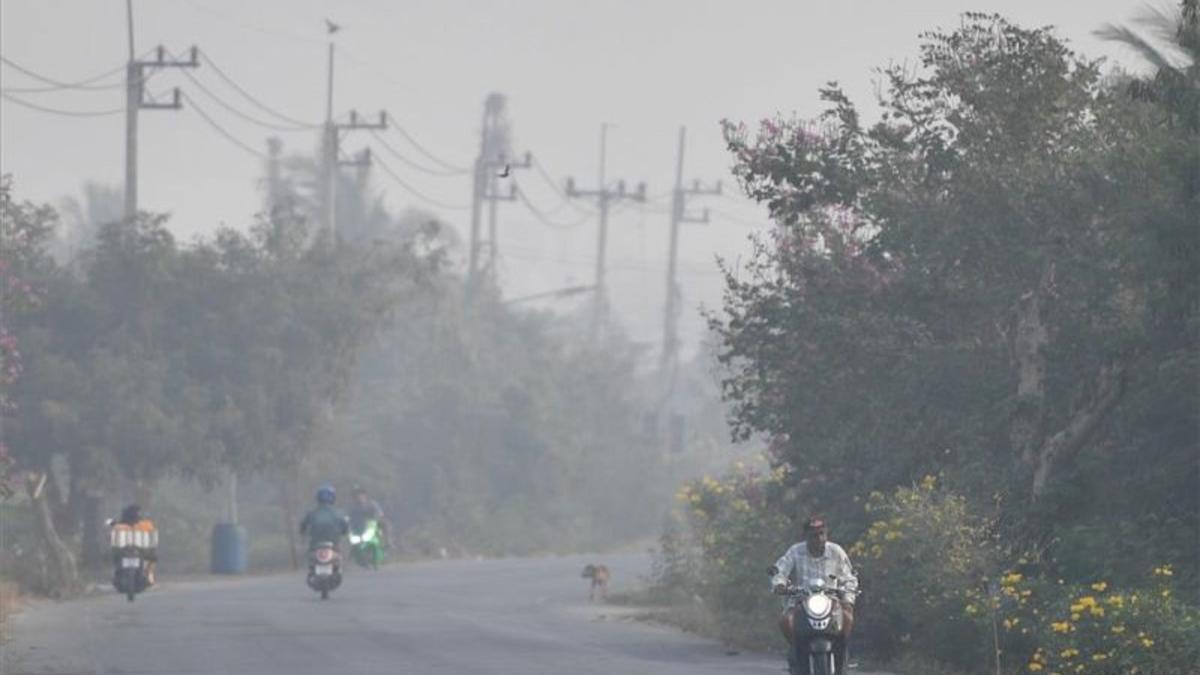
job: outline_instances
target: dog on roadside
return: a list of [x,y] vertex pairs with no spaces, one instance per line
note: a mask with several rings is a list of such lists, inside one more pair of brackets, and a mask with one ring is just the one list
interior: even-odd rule
[[589,601],[594,601],[597,594],[606,601],[608,584],[610,577],[610,572],[606,565],[587,564],[583,570],[581,576],[583,578],[590,578],[591,582],[589,592]]

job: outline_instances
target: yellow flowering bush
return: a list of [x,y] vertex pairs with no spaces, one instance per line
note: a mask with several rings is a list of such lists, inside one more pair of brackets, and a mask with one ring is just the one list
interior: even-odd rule
[[1093,675],[1186,675],[1195,673],[1200,660],[1200,615],[1195,607],[1180,601],[1172,579],[1174,572],[1171,564],[1153,568],[1147,585],[1136,588],[1120,589],[1105,580],[1074,586],[1053,586],[1058,592],[1035,617],[1037,647],[1027,665],[1027,671],[1062,674],[1085,673]]
[[880,629],[873,638],[882,656],[895,655],[907,650],[917,650],[936,660],[968,671],[986,660],[989,631],[981,620],[992,612],[984,592],[980,591],[980,580],[999,567],[1000,552],[988,521],[972,514],[965,499],[941,487],[938,476],[928,475],[911,486],[900,488],[888,495],[876,492],[866,498],[865,509],[870,523],[863,536],[848,549],[865,587],[863,616]]
[[671,565],[663,565],[664,553],[658,555],[656,577],[664,579],[672,576],[679,581],[686,579],[688,594],[700,597],[723,623],[761,625],[764,639],[774,638],[774,619],[779,610],[779,600],[771,595],[765,570],[796,538],[784,509],[767,505],[785,482],[786,468],[753,468],[739,463],[722,477],[707,476],[685,483],[676,494],[676,517],[686,530],[692,556],[677,555],[683,547],[678,541],[672,542],[675,559]]

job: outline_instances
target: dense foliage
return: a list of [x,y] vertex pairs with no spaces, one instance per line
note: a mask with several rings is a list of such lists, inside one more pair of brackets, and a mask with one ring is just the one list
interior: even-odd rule
[[[1025,30],[996,16],[968,14],[959,30],[924,35],[919,69],[887,68],[879,122],[865,125],[855,105],[833,84],[821,92],[831,107],[817,122],[769,118],[753,133],[743,125],[725,125],[736,174],[749,195],[769,206],[779,228],[759,244],[749,275],[728,275],[724,310],[712,316],[735,437],[766,436],[774,466],[787,469],[787,484],[731,545],[704,554],[733,561],[748,542],[774,536],[779,552],[796,538],[798,520],[818,510],[832,518],[835,540],[856,543],[869,591],[862,628],[883,652],[919,651],[967,670],[989,669],[989,629],[962,616],[963,596],[1021,563],[1024,574],[1066,583],[1041,601],[1065,597],[1073,584],[1103,583],[1127,589],[1143,587],[1150,570],[1169,564],[1178,585],[1194,598],[1200,578],[1200,463],[1200,129],[1191,123],[1197,87],[1195,2],[1187,2],[1176,35],[1193,60],[1150,85],[1131,86],[1128,76],[1102,76],[1100,65],[1075,55],[1048,29]],[[893,509],[912,508],[879,523],[866,509],[870,494],[893,495]],[[1196,647],[1173,641],[1174,658],[1152,672],[1179,672]],[[918,542],[887,568],[872,562],[885,557],[892,539]],[[1011,654],[1032,655],[1038,644],[1031,635],[1024,645],[1010,646],[1005,668],[1025,668]],[[1087,672],[1115,672],[1123,667],[1100,656]],[[939,475],[938,493],[907,487]],[[917,608],[907,620],[889,605]],[[695,537],[721,536],[700,526]],[[738,601],[716,605],[737,612]],[[749,570],[764,562],[739,560]]]

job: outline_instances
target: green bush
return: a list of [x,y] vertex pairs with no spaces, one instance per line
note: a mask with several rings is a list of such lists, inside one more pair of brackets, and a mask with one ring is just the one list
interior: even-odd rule
[[927,476],[918,485],[896,489],[890,496],[872,492],[864,507],[873,521],[864,535],[849,551],[865,591],[861,605],[864,625],[869,621],[873,645],[882,657],[893,658],[906,651],[923,653],[932,659],[968,671],[988,662],[993,640],[989,625],[977,616],[986,612],[980,605],[965,601],[978,596],[991,571],[1000,569],[1000,550],[992,533],[992,523],[972,513],[965,498],[938,487],[937,477]]

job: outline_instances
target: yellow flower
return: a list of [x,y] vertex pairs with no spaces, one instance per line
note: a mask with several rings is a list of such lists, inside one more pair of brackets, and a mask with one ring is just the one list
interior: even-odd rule
[[1140,640],[1143,647],[1148,648],[1152,647],[1155,643],[1153,639],[1147,638],[1143,638]]
[[1092,660],[1097,662],[1102,661],[1107,659],[1107,655],[1101,653],[1097,653],[1092,656]]
[[1053,632],[1058,633],[1065,633],[1070,630],[1071,624],[1066,621],[1061,622],[1052,622],[1051,625]]
[[1079,654],[1078,650],[1073,648],[1068,648],[1060,652],[1060,656],[1065,659],[1070,659]]
[[1111,632],[1115,634],[1122,634],[1125,630],[1125,626],[1119,624],[1111,627]]
[[1098,592],[1104,592],[1107,588],[1107,583],[1103,581],[1099,581],[1101,582],[1093,583],[1091,586],[1092,589]]
[[1028,664],[1028,669],[1032,672],[1037,672],[1043,670],[1043,666],[1039,663],[1035,662],[1031,662],[1033,663]]
[[1022,581],[1023,577],[1020,573],[1013,572],[1004,576],[1001,581],[1003,585],[1014,585]]
[[1106,601],[1108,605],[1118,608],[1122,608],[1124,604],[1124,597],[1118,594],[1114,594],[1109,596]]
[[926,475],[921,479],[920,484],[921,489],[928,491],[932,491],[936,487],[937,479],[935,475]]
[[1170,589],[1165,589],[1161,592],[1161,596],[1164,598],[1168,598],[1170,597],[1171,593]]
[[1089,608],[1090,614],[1094,616],[1101,617],[1105,616],[1105,611],[1103,607],[1099,606],[1096,606]]
[[973,604],[968,604],[965,608],[965,612],[969,615],[974,615],[978,613],[978,608]]

